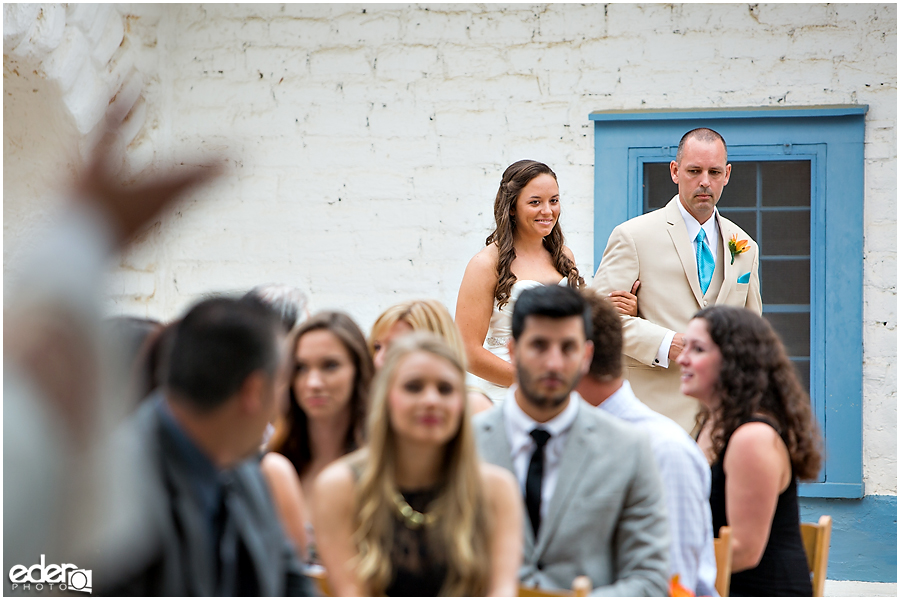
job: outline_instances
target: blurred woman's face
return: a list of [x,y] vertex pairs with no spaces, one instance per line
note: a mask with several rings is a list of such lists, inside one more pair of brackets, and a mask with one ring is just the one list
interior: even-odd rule
[[295,354],[296,366],[292,383],[294,394],[300,406],[310,419],[323,418],[336,415],[343,411],[349,411],[349,403],[352,395],[356,373],[352,358],[349,352],[337,336],[328,330],[322,329],[311,331],[303,335],[298,341]]
[[380,370],[384,362],[388,350],[393,342],[400,337],[414,331],[413,327],[405,321],[399,320],[392,325],[383,336],[374,340],[373,345],[375,351],[373,362],[376,369]]
[[722,357],[719,347],[714,343],[708,333],[706,321],[702,319],[692,319],[689,324],[684,335],[684,349],[677,359],[682,371],[680,389],[683,394],[696,398],[707,407],[713,408],[720,402],[715,389],[720,377]]
[[416,351],[402,358],[397,366],[388,394],[388,400],[391,425],[397,437],[412,443],[441,445],[451,441],[459,429],[465,405],[464,383],[461,374],[451,362],[442,357],[423,351]]

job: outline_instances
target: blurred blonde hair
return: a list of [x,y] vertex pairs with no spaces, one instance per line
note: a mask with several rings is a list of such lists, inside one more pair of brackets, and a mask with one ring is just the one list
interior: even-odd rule
[[360,553],[356,556],[358,577],[367,585],[369,594],[383,595],[392,574],[390,549],[394,542],[394,529],[396,525],[394,495],[399,492],[395,477],[396,459],[396,435],[391,425],[388,397],[400,363],[411,354],[423,351],[448,361],[457,370],[464,409],[456,435],[447,443],[438,494],[428,509],[438,516],[429,540],[438,547],[443,548],[447,558],[447,575],[440,594],[452,596],[484,596],[488,589],[490,574],[489,533],[487,514],[470,416],[470,410],[464,394],[465,369],[458,352],[434,334],[427,332],[416,332],[394,343],[387,354],[384,366],[374,379],[368,423],[368,447],[355,453],[350,460],[360,475],[356,498],[357,512],[354,540]]
[[414,331],[429,331],[441,337],[457,355],[465,371],[467,367],[465,349],[461,334],[447,308],[440,301],[429,299],[421,299],[400,303],[390,307],[378,317],[372,327],[368,342],[369,351],[374,357],[375,353],[374,343],[384,336],[397,322],[402,321],[410,325]]

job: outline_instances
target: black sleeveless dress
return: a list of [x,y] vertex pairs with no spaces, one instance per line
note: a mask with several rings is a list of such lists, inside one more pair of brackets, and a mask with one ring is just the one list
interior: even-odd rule
[[[433,527],[423,526],[415,529],[409,528],[400,516],[395,514],[394,539],[390,554],[392,569],[392,578],[385,591],[386,595],[403,597],[418,596],[438,596],[443,585],[447,574],[447,563],[443,548],[431,539]],[[412,492],[402,492],[404,499],[415,510],[424,513],[428,511],[428,506],[437,495],[437,489]]]
[[[797,493],[797,481],[792,472],[791,483],[778,499],[766,548],[758,566],[732,575],[730,589],[730,596],[812,596],[812,588],[806,555],[802,541]],[[726,517],[725,486],[726,479],[722,462],[727,446],[727,441],[717,461],[712,466],[710,502],[713,522],[713,530],[716,535],[722,525],[728,525]],[[762,422],[778,430],[769,420],[761,417],[753,417],[747,422]]]

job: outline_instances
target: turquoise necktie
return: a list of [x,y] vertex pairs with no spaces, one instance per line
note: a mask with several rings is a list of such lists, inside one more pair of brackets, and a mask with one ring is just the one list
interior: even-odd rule
[[706,241],[705,229],[701,228],[696,238],[697,246],[697,262],[700,286],[703,294],[705,295],[710,285],[715,267],[715,260],[709,247]]

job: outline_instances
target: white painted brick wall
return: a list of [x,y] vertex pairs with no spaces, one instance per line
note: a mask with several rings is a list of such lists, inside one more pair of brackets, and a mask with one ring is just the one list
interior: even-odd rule
[[[124,20],[118,6],[90,4],[4,4],[4,213],[4,267],[8,266],[16,253],[29,243],[36,217],[56,203],[57,190],[68,186],[85,153],[96,140],[103,117],[112,99],[122,115],[128,115],[123,137],[135,151],[126,163],[128,169],[138,171],[152,163],[154,153],[139,137],[148,114],[153,112],[143,100],[145,80],[137,70],[153,63],[141,57],[142,44],[131,44],[127,30],[135,24],[135,19]],[[152,17],[154,8],[144,11]]]
[[[201,295],[218,290],[242,290],[266,281],[282,281],[308,290],[313,307],[347,309],[365,329],[389,304],[413,297],[436,297],[452,310],[466,261],[481,248],[492,223],[492,203],[502,169],[526,156],[549,163],[559,175],[565,234],[585,277],[593,275],[593,131],[587,115],[594,110],[868,103],[866,142],[864,366],[865,477],[868,493],[896,493],[896,7],[892,5],[630,5],[286,5],[119,5],[112,13],[139,17],[125,40],[144,49],[130,54],[146,77],[147,120],[131,147],[141,149],[144,163],[178,150],[226,152],[235,166],[226,179],[188,199],[126,255],[112,285],[112,311],[172,318]],[[69,5],[69,22],[60,43],[104,57],[118,30],[96,31],[107,9]],[[87,51],[68,38],[73,21],[88,40]],[[22,44],[25,18],[10,30],[9,43]]]

